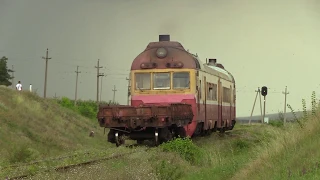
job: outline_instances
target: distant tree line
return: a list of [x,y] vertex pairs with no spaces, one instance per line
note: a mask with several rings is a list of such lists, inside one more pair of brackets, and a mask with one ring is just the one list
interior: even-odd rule
[[8,74],[13,71],[10,69],[8,69],[7,64],[8,58],[4,56],[0,59],[0,85],[3,85],[8,86],[12,85],[12,82],[10,81],[13,77],[10,76],[12,75]]

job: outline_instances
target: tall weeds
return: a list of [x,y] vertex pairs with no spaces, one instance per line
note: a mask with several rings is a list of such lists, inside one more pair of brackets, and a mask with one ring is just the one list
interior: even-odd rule
[[[78,100],[76,105],[75,106],[74,100],[72,100],[66,97],[62,97],[61,99],[56,99],[55,101],[62,106],[77,112],[83,116],[84,116],[91,119],[95,119],[98,110],[98,106],[96,102],[97,101],[89,100]],[[100,104],[116,105],[120,104],[116,102],[114,103],[111,101],[107,102],[100,102]]]

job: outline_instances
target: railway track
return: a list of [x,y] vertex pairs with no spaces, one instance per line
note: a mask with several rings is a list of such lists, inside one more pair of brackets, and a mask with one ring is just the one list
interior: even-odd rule
[[[26,166],[33,165],[49,161],[63,160],[64,159],[75,157],[79,156],[80,154],[75,154],[77,155],[72,155],[64,156],[56,158],[52,158],[36,161],[34,161],[29,163],[19,164],[11,165],[4,167],[3,166],[0,170],[4,170],[10,168],[15,168],[23,166]],[[81,153],[82,156],[83,155],[88,155],[91,153],[89,152],[84,152],[86,153]]]
[[[130,152],[118,154],[106,157],[95,159],[90,160],[78,163],[66,165],[64,166],[60,166],[52,168],[42,171],[43,172],[47,172],[53,170],[57,171],[58,172],[62,172],[67,170],[73,168],[81,166],[85,166],[100,162],[109,160],[116,159],[126,156],[136,153],[140,152],[144,152],[149,150],[152,148],[146,148],[146,149]],[[30,174],[24,174],[22,175],[11,177],[6,177],[6,180],[10,180],[17,179],[26,178],[34,175]],[[42,160],[44,161],[39,161],[31,163],[29,163],[29,165],[36,164],[47,160]],[[62,158],[55,158],[55,160],[59,159],[63,159],[67,158],[67,156],[66,156]],[[15,166],[10,166],[13,167],[20,167],[17,165]],[[75,156],[73,155],[69,156],[68,157],[70,157]],[[132,145],[130,146],[125,146],[128,147],[132,147]],[[5,169],[4,167],[3,169]]]

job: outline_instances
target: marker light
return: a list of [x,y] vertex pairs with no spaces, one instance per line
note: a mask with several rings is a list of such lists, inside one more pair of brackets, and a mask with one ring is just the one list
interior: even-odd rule
[[140,67],[143,69],[147,69],[156,68],[157,66],[157,64],[155,63],[143,63],[139,65],[141,66]]
[[162,58],[166,57],[167,53],[167,50],[166,49],[161,47],[162,48],[158,48],[156,52],[156,54],[158,58]]

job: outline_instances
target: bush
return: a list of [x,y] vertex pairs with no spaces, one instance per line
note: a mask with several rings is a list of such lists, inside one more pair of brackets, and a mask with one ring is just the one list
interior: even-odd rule
[[173,140],[166,143],[161,144],[160,147],[165,151],[175,152],[179,154],[182,158],[186,160],[192,164],[200,164],[204,157],[204,153],[201,148],[200,148],[194,144],[190,138],[177,138]]
[[[70,100],[70,99],[66,97],[62,97],[61,100],[57,100],[58,104],[59,104],[62,106],[77,112],[83,116],[84,116],[91,119],[95,119],[98,111],[98,106],[96,102],[97,101],[89,100],[77,100],[77,104],[75,107],[74,102],[74,100]],[[100,104],[106,104],[110,105],[117,104],[119,103],[113,103],[110,101],[108,102],[100,102]]]
[[275,127],[279,127],[283,126],[283,121],[277,120],[272,120],[274,121],[270,121],[269,124],[270,125]]

